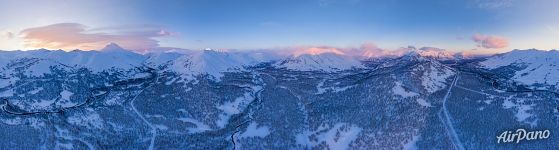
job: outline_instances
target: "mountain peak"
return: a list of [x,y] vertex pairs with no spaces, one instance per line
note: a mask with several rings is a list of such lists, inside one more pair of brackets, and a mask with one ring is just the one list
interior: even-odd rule
[[420,60],[425,60],[419,51],[415,50],[412,50],[408,52],[401,57],[402,58],[406,60],[411,60],[415,61]]
[[127,51],[118,45],[118,44],[111,42],[102,49],[100,50],[103,51]]
[[451,52],[445,49],[443,49],[432,47],[422,47],[422,48],[415,50],[414,50],[419,56],[429,58],[440,60],[448,60],[455,59],[455,53],[453,52]]

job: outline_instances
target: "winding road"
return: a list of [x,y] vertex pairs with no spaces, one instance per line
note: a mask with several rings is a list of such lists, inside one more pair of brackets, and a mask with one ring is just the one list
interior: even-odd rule
[[134,103],[137,97],[142,94],[144,90],[142,90],[139,94],[134,97],[134,98],[130,103],[132,109],[141,119],[144,122],[151,128],[152,138],[151,136],[150,144],[148,150],[153,150],[154,148],[154,142],[157,135],[157,131],[155,126],[145,119],[145,117],[138,111],[134,105]]
[[[148,121],[147,120],[142,113],[138,111],[134,104],[134,103],[139,95],[141,95],[145,90],[146,89],[151,87],[156,84],[151,84],[143,89],[131,100],[130,104],[133,111],[140,117],[142,121],[146,123],[151,129],[152,136],[150,140],[150,144],[148,150],[153,150],[154,148],[155,143],[155,139],[157,135],[157,129],[153,124]],[[159,77],[155,76],[155,82],[153,83],[157,83],[158,82],[158,78]]]

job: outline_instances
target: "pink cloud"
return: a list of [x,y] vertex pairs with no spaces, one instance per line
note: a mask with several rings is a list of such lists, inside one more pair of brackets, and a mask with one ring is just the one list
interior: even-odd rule
[[379,49],[377,45],[375,43],[369,42],[365,42],[367,43],[363,43],[361,46],[361,49],[364,50],[377,50]]
[[299,48],[295,50],[293,54],[294,56],[298,56],[306,54],[313,55],[319,55],[325,53],[332,53],[340,55],[345,55],[345,54],[342,49],[331,47],[310,47],[306,48]]
[[95,50],[103,48],[107,43],[114,42],[127,49],[139,51],[145,51],[149,49],[159,47],[159,41],[152,38],[171,36],[174,34],[160,27],[150,26],[133,26],[124,28],[118,27],[114,27],[91,29],[84,25],[75,23],[62,23],[45,26],[32,28],[23,30],[20,34],[23,35],[25,47],[39,48],[58,49],[72,50],[72,49]]
[[508,41],[506,38],[497,36],[491,36],[479,34],[475,34],[471,39],[479,45],[476,46],[491,49],[495,49],[504,48],[508,46]]
[[373,43],[365,43],[361,45],[361,46],[359,50],[352,52],[355,54],[354,55],[363,57],[368,58],[390,57],[396,57],[401,56],[409,52],[411,50],[407,48],[400,48],[393,50],[391,50],[380,48],[375,44]]
[[381,57],[382,56],[389,55],[391,52],[389,50],[385,50],[378,47],[376,44],[372,43],[368,42],[370,43],[366,43],[362,44],[359,50],[354,52],[356,55],[360,55],[369,58]]
[[326,53],[330,53],[340,55],[356,57],[369,58],[392,57],[396,57],[401,56],[409,52],[411,50],[408,48],[401,48],[393,50],[386,49],[380,48],[374,43],[369,42],[363,44],[359,47],[349,47],[341,48],[343,47],[320,46],[307,46],[291,47],[283,49],[277,52],[277,54],[284,55],[296,56],[307,55],[318,55]]

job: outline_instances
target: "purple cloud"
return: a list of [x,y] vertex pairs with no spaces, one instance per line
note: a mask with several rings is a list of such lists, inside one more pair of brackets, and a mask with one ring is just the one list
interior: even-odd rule
[[159,47],[159,41],[152,38],[161,37],[167,37],[175,34],[163,28],[155,26],[147,26],[111,27],[92,29],[84,25],[76,23],[59,23],[45,26],[26,29],[20,32],[23,37],[25,46],[35,48],[63,49],[68,50],[74,49],[97,50],[103,47],[108,43],[113,42],[118,44],[127,49],[138,51],[145,51],[150,49]]

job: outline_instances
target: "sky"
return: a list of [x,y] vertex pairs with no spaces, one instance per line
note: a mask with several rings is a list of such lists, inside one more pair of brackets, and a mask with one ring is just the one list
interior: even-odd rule
[[196,49],[212,48],[217,49],[264,49],[303,46],[358,47],[366,42],[385,49],[395,49],[408,46],[423,47],[436,47],[454,51],[500,52],[515,49],[559,49],[559,1],[555,0],[175,0],[8,0],[0,0],[0,50],[6,50],[47,48],[68,50],[79,49],[88,50],[99,49],[110,42],[115,42],[125,48],[141,51],[171,48]]

